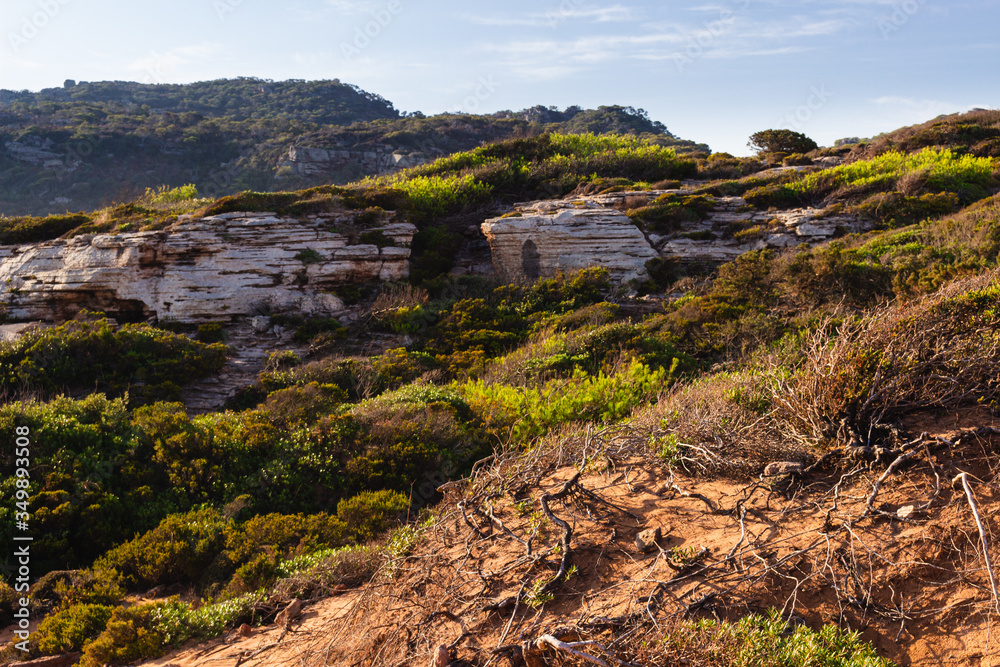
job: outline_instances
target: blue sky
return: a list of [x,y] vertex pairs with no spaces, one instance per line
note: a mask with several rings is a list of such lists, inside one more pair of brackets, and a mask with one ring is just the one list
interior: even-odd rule
[[461,3],[442,0],[290,0],[176,0],[153,3],[119,0],[5,0],[0,11],[0,88],[33,90],[61,85],[64,79],[179,83],[224,77],[253,76],[275,79],[341,79],[388,98],[399,110],[488,112],[532,106],[624,104],[643,108],[678,136],[708,143],[715,149],[745,155],[747,136],[758,130],[783,126],[803,132],[825,146],[844,136],[868,136],[973,107],[1000,108],[1000,1],[890,0],[692,0],[660,2],[618,2],[595,0],[515,0],[502,3]]

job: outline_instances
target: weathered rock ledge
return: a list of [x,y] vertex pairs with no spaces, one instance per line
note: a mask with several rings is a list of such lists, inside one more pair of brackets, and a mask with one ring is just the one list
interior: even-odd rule
[[658,256],[646,238],[628,217],[610,208],[582,203],[576,205],[569,201],[542,201],[518,206],[519,217],[507,217],[488,220],[481,227],[490,244],[495,272],[505,279],[527,278],[532,279],[594,266],[607,268],[615,280],[626,281],[643,275],[645,262]]
[[865,226],[853,216],[831,215],[821,209],[803,208],[780,211],[755,211],[740,197],[713,197],[715,208],[702,220],[685,223],[675,232],[662,235],[642,232],[622,210],[644,206],[663,194],[690,195],[684,190],[623,192],[517,204],[513,212],[504,217],[487,220],[481,227],[490,244],[495,271],[507,279],[540,277],[587,267],[606,267],[616,281],[622,282],[645,275],[645,263],[655,257],[671,258],[686,263],[720,263],[730,261],[748,251],[767,248],[784,248],[823,242],[843,233],[862,231]]
[[[266,213],[231,213],[199,219],[184,219],[161,231],[89,235],[30,245],[0,247],[0,301],[9,320],[54,322],[72,318],[80,309],[101,310],[123,321],[155,319],[186,323],[233,320],[240,317],[287,312],[332,316],[346,315],[343,302],[330,292],[340,286],[373,280],[399,280],[408,276],[409,245],[417,228],[408,223],[392,223],[373,228],[357,228],[349,215],[294,219]],[[362,232],[380,230],[393,244],[385,247],[358,241]]]

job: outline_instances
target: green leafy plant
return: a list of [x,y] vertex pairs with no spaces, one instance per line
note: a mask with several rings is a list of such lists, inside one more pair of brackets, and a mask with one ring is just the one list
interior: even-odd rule
[[535,609],[539,608],[550,601],[554,600],[554,595],[550,592],[544,590],[548,582],[544,580],[537,580],[532,585],[524,594],[524,600],[527,605]]
[[775,153],[798,154],[807,153],[818,148],[816,142],[799,132],[785,129],[777,130],[772,129],[754,133],[749,139],[748,146],[757,153]]

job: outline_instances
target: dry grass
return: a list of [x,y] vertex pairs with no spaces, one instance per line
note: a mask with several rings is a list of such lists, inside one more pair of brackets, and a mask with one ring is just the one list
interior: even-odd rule
[[782,371],[774,373],[772,386],[778,419],[788,437],[809,445],[856,442],[868,445],[885,434],[884,428],[905,414],[919,410],[948,408],[995,400],[1000,387],[995,369],[1000,365],[1000,311],[1000,273],[994,272],[953,283],[938,293],[906,303],[880,308],[862,319],[835,326],[832,321],[819,328],[805,344],[805,361],[790,378],[781,377]]
[[393,312],[402,308],[411,308],[427,304],[429,300],[429,295],[426,289],[405,283],[389,284],[383,287],[372,306],[372,312],[376,317],[380,314]]
[[927,245],[939,250],[951,248],[983,248],[988,246],[991,236],[995,235],[1000,219],[1000,194],[953,215],[926,225],[925,239]]
[[736,372],[719,372],[676,387],[653,408],[637,413],[635,421],[637,427],[650,433],[654,449],[659,441],[677,449],[676,453],[664,452],[666,458],[672,458],[689,472],[725,474],[741,477],[756,476],[762,466],[771,461],[803,458],[803,452],[789,449],[776,427],[766,377],[753,369]]

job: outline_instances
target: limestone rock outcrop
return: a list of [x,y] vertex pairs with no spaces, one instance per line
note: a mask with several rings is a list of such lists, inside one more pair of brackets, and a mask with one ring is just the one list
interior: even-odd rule
[[[82,309],[103,311],[123,322],[155,319],[185,323],[232,320],[240,317],[286,312],[332,316],[346,315],[344,304],[332,292],[340,286],[374,280],[398,280],[408,276],[409,245],[417,228],[408,223],[389,223],[373,229],[355,227],[349,214],[338,218],[315,216],[302,220],[262,213],[230,213],[198,219],[182,219],[162,231],[88,235],[23,246],[0,246],[0,301],[9,320],[54,322],[69,319]],[[393,244],[384,247],[359,240],[364,231],[378,231]]]
[[489,242],[496,273],[505,279],[550,277],[560,272],[568,272],[589,267],[607,268],[616,281],[626,281],[644,275],[646,262],[659,256],[643,234],[626,215],[615,210],[587,202],[545,201],[519,206],[517,216],[488,219],[481,227]]
[[622,282],[645,275],[645,262],[656,257],[672,258],[683,263],[716,264],[731,261],[747,251],[769,248],[779,249],[823,242],[840,234],[863,231],[864,226],[857,218],[814,208],[800,208],[782,211],[757,211],[739,197],[713,197],[714,208],[701,220],[686,222],[669,234],[643,233],[623,211],[644,206],[663,194],[691,195],[686,189],[622,192],[519,204],[505,217],[487,220],[481,227],[491,247],[494,270],[505,279],[536,278],[593,266],[608,268],[615,280]]
[[49,168],[65,166],[64,157],[54,151],[54,143],[49,139],[41,140],[35,137],[30,137],[24,141],[5,142],[4,147],[7,155],[14,161],[35,166],[43,166]]
[[[649,235],[661,256],[674,258],[683,262],[717,263],[731,261],[747,251],[769,248],[776,249],[794,247],[804,243],[810,245],[829,240],[838,235],[862,230],[863,226],[857,218],[845,215],[830,215],[822,209],[799,208],[782,211],[759,211],[750,209],[741,197],[715,197],[715,210],[708,213],[705,220],[686,224],[680,232],[666,236]],[[726,234],[725,230],[740,226],[746,231],[742,234]]]

